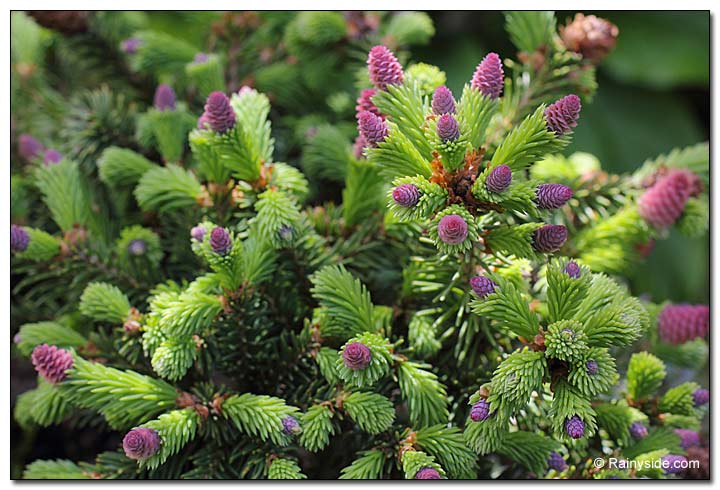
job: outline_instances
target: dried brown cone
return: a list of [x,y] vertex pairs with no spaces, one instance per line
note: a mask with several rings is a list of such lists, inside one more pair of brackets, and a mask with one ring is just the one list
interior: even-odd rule
[[28,11],[27,13],[40,25],[47,28],[52,29],[67,35],[82,33],[87,31],[88,27],[88,19],[89,13],[86,11]]
[[595,64],[597,64],[609,54],[615,46],[619,32],[618,27],[606,20],[592,15],[586,16],[582,13],[578,13],[572,22],[563,27],[560,27],[560,33],[563,43],[568,50],[579,53],[586,59]]

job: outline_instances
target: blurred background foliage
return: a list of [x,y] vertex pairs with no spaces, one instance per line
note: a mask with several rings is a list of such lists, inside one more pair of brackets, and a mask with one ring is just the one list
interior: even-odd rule
[[[598,91],[593,101],[583,107],[582,119],[567,154],[579,151],[588,152],[597,156],[606,170],[612,172],[631,172],[647,159],[674,149],[709,139],[710,101],[710,20],[708,12],[647,12],[583,11],[609,20],[618,26],[620,32],[616,48],[598,68]],[[432,12],[437,32],[431,45],[413,49],[413,58],[437,65],[447,72],[448,86],[457,93],[468,78],[468,67],[490,51],[496,51],[503,57],[514,57],[514,49],[505,31],[501,12],[452,12]],[[691,239],[673,233],[670,239],[657,242],[648,260],[639,267],[631,279],[635,294],[647,293],[656,300],[666,298],[676,302],[709,302],[709,242],[707,238]],[[575,12],[557,12],[558,23],[564,24],[574,16]]]

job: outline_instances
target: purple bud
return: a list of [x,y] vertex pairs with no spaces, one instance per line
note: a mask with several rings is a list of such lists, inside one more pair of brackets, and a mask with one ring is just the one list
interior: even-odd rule
[[573,196],[573,191],[567,186],[560,184],[542,184],[536,188],[536,203],[538,208],[543,209],[556,209],[561,207]]
[[370,363],[372,359],[372,354],[369,348],[365,345],[359,342],[351,342],[345,346],[342,352],[342,355],[344,363],[347,367],[353,370],[360,370],[366,368]]
[[405,183],[407,184],[401,184],[394,188],[392,192],[393,199],[399,206],[408,208],[413,207],[417,204],[420,198],[420,194],[418,188],[413,184]]
[[16,344],[18,344],[22,342],[22,338],[20,334],[21,333],[16,333],[13,338],[13,342]]
[[453,114],[456,112],[455,101],[451,90],[445,86],[439,86],[435,91],[432,98],[431,106],[434,114],[438,115],[447,114]]
[[454,214],[448,214],[450,215],[443,216],[438,223],[437,232],[441,240],[446,244],[453,245],[461,243],[467,238],[468,228],[466,221],[461,216]]
[[135,54],[142,43],[141,39],[135,38],[130,38],[125,40],[121,44],[121,48],[123,52],[129,55]]
[[679,455],[667,455],[662,457],[662,465],[665,473],[670,474],[676,474],[682,472],[688,468],[688,461],[686,457]]
[[708,403],[710,399],[709,391],[707,389],[699,388],[693,394],[693,400],[696,407],[704,405]]
[[640,198],[637,203],[638,211],[643,219],[654,227],[660,229],[664,229],[673,225],[682,215],[689,199],[702,191],[703,185],[699,177],[695,174],[685,169],[673,169],[657,180]]
[[680,444],[682,448],[686,450],[692,447],[701,445],[701,441],[699,433],[696,431],[685,429],[675,429],[675,433],[680,436],[681,440]]
[[194,227],[191,230],[191,237],[197,241],[202,242],[204,238],[206,231],[204,227],[199,225]]
[[385,46],[379,45],[372,48],[369,53],[367,61],[369,77],[374,86],[381,90],[385,90],[387,85],[402,84],[404,76],[402,67],[392,52]]
[[47,381],[52,384],[58,383],[64,380],[67,375],[66,371],[72,368],[74,363],[72,354],[68,351],[61,349],[56,346],[50,346],[47,344],[42,344],[35,347],[31,356],[32,363],[39,374]]
[[282,424],[283,428],[282,430],[284,434],[289,435],[296,435],[301,434],[302,430],[297,420],[293,417],[288,415],[282,420]]
[[586,372],[587,374],[592,376],[597,374],[599,370],[599,366],[595,360],[590,360],[586,362]]
[[578,96],[571,94],[560,99],[545,109],[545,117],[548,130],[558,135],[562,135],[571,132],[573,128],[577,126],[577,121],[579,118],[581,107],[581,102]]
[[631,435],[634,439],[642,439],[648,435],[648,430],[646,426],[641,422],[635,422],[630,425],[629,431]]
[[498,54],[492,52],[485,56],[477,67],[472,79],[471,84],[472,88],[479,90],[483,95],[492,99],[497,99],[501,94],[503,87],[503,80],[504,74],[501,60]]
[[45,166],[49,166],[51,164],[56,164],[60,162],[63,158],[61,154],[57,150],[53,149],[47,149],[44,154],[44,159],[43,161]]
[[158,432],[152,429],[142,427],[133,429],[127,433],[123,439],[123,447],[125,454],[128,458],[141,461],[149,458],[154,455],[159,451],[161,444],[161,440]]
[[231,238],[229,234],[224,228],[220,227],[216,227],[211,231],[210,240],[210,246],[214,252],[220,255],[226,255],[232,247],[232,242]]
[[687,342],[696,338],[703,338],[709,333],[710,325],[710,314],[708,305],[671,304],[664,307],[657,319],[659,337],[662,341],[678,345]]
[[485,183],[487,189],[492,192],[497,193],[504,192],[510,185],[512,181],[512,170],[508,165],[502,164],[492,169],[486,178]]
[[440,475],[438,471],[431,467],[426,467],[419,470],[418,471],[415,476],[415,479],[441,479]]
[[552,451],[548,459],[548,467],[556,471],[561,472],[567,469],[568,466],[565,460],[560,453],[556,452],[557,451]]
[[206,53],[200,52],[194,56],[193,62],[198,64],[207,62],[209,59],[209,57]]
[[29,134],[20,134],[18,142],[18,151],[21,157],[29,161],[34,159],[40,155],[44,151],[43,145]]
[[455,141],[460,137],[459,127],[455,118],[450,114],[443,114],[438,120],[436,129],[439,137],[442,142]]
[[476,403],[472,407],[470,413],[470,417],[472,421],[476,422],[480,422],[485,420],[490,417],[490,405],[485,399],[481,399]]
[[363,158],[363,151],[369,144],[362,134],[357,136],[353,145],[353,154],[356,159],[360,159]]
[[26,250],[29,244],[30,240],[29,236],[27,232],[23,227],[13,224],[11,226],[10,246],[12,251],[17,252],[22,252]]
[[289,225],[284,224],[280,226],[277,232],[278,239],[284,242],[289,242],[293,237],[294,231],[293,227]]
[[132,255],[137,256],[141,256],[145,254],[147,250],[147,245],[145,241],[141,239],[135,239],[130,242],[128,246],[128,252]]
[[566,420],[565,427],[566,432],[572,439],[578,439],[584,436],[585,425],[584,422],[576,415]]
[[176,106],[176,96],[173,90],[170,86],[165,84],[160,84],[156,89],[154,97],[154,106],[157,110],[161,111],[170,110],[170,111],[175,110]]
[[470,279],[470,284],[472,289],[480,298],[484,298],[491,294],[495,292],[495,288],[496,284],[490,279],[486,277],[480,276],[475,276]]
[[380,142],[384,141],[388,134],[388,130],[387,123],[380,117],[368,111],[364,111],[359,113],[357,117],[358,123],[358,129],[361,136],[370,144],[375,145]]
[[560,249],[567,239],[567,228],[561,225],[546,224],[535,231],[533,239],[533,245],[536,250],[540,252],[547,253],[554,252]]
[[203,112],[203,113],[198,119],[197,125],[197,129],[201,129],[202,130],[210,128],[210,124],[207,113]]
[[206,121],[212,130],[218,133],[223,133],[234,127],[236,119],[234,111],[227,96],[223,92],[215,91],[208,96],[205,106],[204,106]]
[[578,264],[574,261],[569,261],[566,265],[564,269],[565,273],[572,278],[576,279],[580,278],[581,274],[581,270]]
[[361,112],[366,111],[370,112],[374,114],[379,117],[383,117],[379,110],[372,101],[371,98],[377,93],[377,89],[372,88],[370,89],[363,89],[357,99],[355,108],[357,113],[358,118]]

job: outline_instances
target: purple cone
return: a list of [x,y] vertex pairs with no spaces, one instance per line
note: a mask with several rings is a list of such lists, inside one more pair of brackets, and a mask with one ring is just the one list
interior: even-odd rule
[[137,239],[131,241],[128,245],[128,252],[132,255],[137,256],[141,256],[145,254],[147,250],[147,245],[145,241],[141,239]]
[[702,183],[697,175],[685,169],[672,169],[656,181],[640,198],[637,203],[640,216],[655,228],[664,229],[673,225],[682,215],[688,201],[693,195],[697,195],[702,189]]
[[399,206],[408,208],[413,207],[417,204],[420,198],[419,188],[413,184],[405,183],[407,184],[401,184],[394,188],[392,192],[393,199]]
[[501,94],[503,87],[503,80],[504,74],[501,60],[498,54],[492,52],[485,56],[477,67],[472,79],[471,84],[472,88],[479,90],[483,95],[492,99],[497,99]]
[[598,373],[599,369],[597,362],[593,360],[590,360],[586,362],[586,373],[589,375],[595,375]]
[[467,238],[468,228],[466,221],[461,216],[454,214],[449,214],[441,218],[438,224],[437,231],[438,235],[443,242],[449,245],[453,245],[462,243]]
[[51,164],[56,164],[60,162],[63,158],[60,152],[54,149],[47,149],[44,154],[43,162],[45,166],[49,166]]
[[10,246],[12,251],[17,252],[22,252],[26,250],[29,244],[30,239],[28,233],[23,227],[13,224],[11,226]]
[[125,40],[121,44],[121,48],[123,52],[129,55],[135,54],[142,43],[141,39],[135,38],[130,38]]
[[212,130],[218,133],[223,133],[234,127],[236,119],[229,99],[223,92],[215,91],[208,96],[205,106],[204,106],[206,121]]
[[31,356],[31,360],[37,372],[47,381],[52,384],[58,383],[64,380],[67,375],[66,371],[72,368],[74,363],[72,355],[70,352],[53,345],[42,344],[35,347]]
[[207,114],[208,113],[203,112],[203,113],[198,119],[197,125],[197,129],[208,129],[210,126],[209,120]]
[[492,192],[497,193],[501,193],[508,189],[512,181],[512,170],[508,165],[502,164],[492,169],[486,178],[485,183],[487,189]]
[[675,429],[675,433],[681,438],[680,444],[682,448],[686,450],[691,447],[700,446],[701,444],[700,434],[696,431],[685,429]]
[[357,116],[359,133],[366,141],[374,146],[378,143],[384,141],[388,134],[388,127],[386,122],[380,117],[368,111],[362,111]]
[[303,431],[302,430],[297,420],[293,417],[288,415],[282,420],[282,424],[283,428],[282,430],[284,434],[289,435],[296,435]]
[[676,474],[682,472],[688,468],[688,461],[686,457],[679,455],[667,455],[662,457],[662,463],[664,471],[668,474]]
[[687,342],[696,338],[702,338],[708,335],[710,327],[710,314],[708,305],[670,304],[663,308],[657,320],[658,330],[659,336],[662,341],[677,345]]
[[377,93],[377,89],[372,88],[370,89],[363,89],[357,99],[355,110],[356,108],[357,118],[361,112],[366,111],[370,112],[375,115],[379,117],[383,117],[379,110],[372,101],[371,98]]
[[556,452],[557,451],[552,451],[548,459],[548,467],[556,471],[561,472],[567,469],[568,466],[565,460],[560,453]]
[[536,199],[537,207],[541,209],[556,209],[561,207],[573,196],[573,191],[567,186],[560,184],[543,184],[538,186],[536,192]]
[[20,134],[18,141],[18,151],[21,157],[27,160],[32,160],[37,157],[43,152],[44,148],[42,144],[32,136],[28,134]]
[[557,135],[562,135],[571,132],[573,128],[577,126],[577,121],[579,118],[581,107],[581,102],[578,96],[571,94],[560,99],[545,109],[545,117],[548,130],[553,132]]
[[567,239],[567,228],[561,225],[546,224],[535,231],[533,239],[533,245],[536,250],[540,252],[547,253],[554,252],[560,249]]
[[496,284],[490,279],[486,277],[480,276],[475,276],[470,279],[470,284],[472,289],[480,298],[484,298],[491,294],[495,292],[495,288]]
[[460,135],[458,123],[454,117],[450,114],[443,114],[438,120],[436,129],[438,136],[442,142],[454,141],[458,139]]
[[472,421],[476,422],[480,422],[485,420],[490,417],[490,405],[485,399],[481,399],[476,403],[472,407],[470,413],[470,417]]
[[154,106],[157,110],[161,111],[170,110],[170,111],[175,110],[176,106],[176,96],[174,91],[170,86],[165,84],[160,84],[157,88],[155,92],[154,99]]
[[710,398],[709,390],[702,388],[698,388],[693,394],[693,400],[696,407],[698,407],[706,404],[709,402]]
[[431,467],[426,467],[419,470],[415,475],[415,479],[441,479],[440,475],[438,471]]
[[565,427],[566,432],[572,439],[578,439],[584,436],[585,425],[584,422],[576,415],[566,420]]
[[344,363],[347,367],[353,370],[360,370],[366,368],[370,363],[372,359],[372,354],[369,348],[365,345],[359,342],[351,342],[346,346],[342,352],[342,355]]
[[581,270],[579,265],[574,261],[569,261],[566,265],[564,269],[565,273],[572,278],[577,279],[581,276]]
[[364,157],[363,152],[364,150],[369,144],[362,134],[357,136],[353,145],[353,154],[356,159],[360,159]]
[[402,84],[404,76],[402,67],[392,52],[386,46],[378,45],[371,49],[368,56],[367,62],[370,80],[377,89],[384,90],[389,85]]
[[631,436],[635,439],[642,439],[648,435],[648,429],[643,423],[638,421],[631,424],[629,430]]
[[455,101],[451,90],[445,86],[440,86],[434,91],[432,98],[431,105],[433,113],[437,115],[449,114],[453,114],[456,112]]
[[204,238],[206,231],[204,227],[199,225],[194,227],[191,230],[191,237],[197,241],[202,242]]
[[224,228],[220,227],[216,227],[211,231],[210,238],[210,246],[214,252],[220,255],[226,255],[230,250],[232,246],[232,242],[231,238],[229,234]]
[[128,432],[123,439],[123,448],[126,456],[131,459],[138,460],[145,460],[156,454],[159,450],[161,445],[161,440],[157,431],[147,428],[135,428]]

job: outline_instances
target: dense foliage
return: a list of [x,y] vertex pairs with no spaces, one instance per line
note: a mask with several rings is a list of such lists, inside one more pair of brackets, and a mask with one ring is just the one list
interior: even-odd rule
[[[490,53],[468,68],[464,88],[454,95],[440,66],[408,62],[412,46],[429,43],[435,28],[426,13],[311,12],[176,13],[174,22],[207,25],[204,50],[163,30],[139,12],[15,12],[12,17],[12,89],[13,129],[11,258],[13,353],[30,360],[37,373],[37,385],[16,397],[14,419],[28,433],[63,423],[72,433],[101,432],[117,443],[90,460],[40,459],[26,465],[23,478],[259,478],[282,479],[323,478],[708,478],[708,449],[701,430],[710,394],[695,381],[667,374],[707,364],[708,306],[650,301],[628,288],[626,277],[672,229],[695,238],[708,234],[709,147],[706,142],[650,158],[632,174],[612,175],[590,153],[563,154],[597,89],[596,67],[618,43],[618,28],[601,18],[579,14],[561,27],[552,12],[506,12],[506,30],[518,53]],[[633,468],[597,467],[594,458],[635,461]]]

